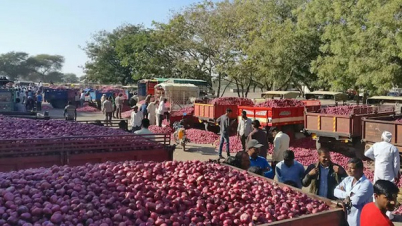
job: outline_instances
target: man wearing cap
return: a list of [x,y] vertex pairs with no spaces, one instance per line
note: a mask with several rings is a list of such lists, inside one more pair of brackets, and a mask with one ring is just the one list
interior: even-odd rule
[[273,142],[274,148],[272,156],[272,166],[274,167],[274,171],[276,169],[275,165],[279,162],[283,160],[284,152],[289,149],[290,137],[285,133],[284,133],[281,131],[276,127],[272,127],[269,129],[269,133],[273,135],[271,136],[274,137],[274,141]]
[[247,115],[246,111],[242,111],[242,117],[240,121],[239,122],[237,130],[237,134],[241,141],[243,150],[246,150],[246,142],[247,138],[250,133],[252,129],[252,121],[251,119],[247,117]]
[[[381,141],[374,144],[363,154],[367,157],[375,161],[374,177],[373,184],[378,180],[385,180],[393,182],[397,184],[399,180],[400,176],[400,171],[399,173],[400,165],[400,157],[398,149],[393,145],[391,144],[392,134],[387,131],[382,132]],[[387,212],[387,216],[392,220],[394,216],[389,212]]]
[[260,149],[264,146],[256,140],[254,139],[250,139],[247,144],[247,148],[250,160],[250,167],[259,167],[262,171],[264,176],[268,178],[272,179],[274,178],[274,174],[272,168],[264,157],[259,156]]
[[259,156],[261,156],[265,158],[267,158],[268,142],[267,135],[260,127],[260,123],[258,120],[254,120],[252,123],[253,130],[252,131],[249,135],[248,140],[254,139],[258,141],[259,143],[263,145],[264,146],[260,148],[260,151]]
[[283,155],[283,160],[279,162],[276,166],[275,173],[279,182],[283,183],[287,183],[292,182],[297,185],[298,188],[302,188],[302,180],[305,172],[304,168],[302,164],[295,160],[294,152],[290,150],[286,150]]

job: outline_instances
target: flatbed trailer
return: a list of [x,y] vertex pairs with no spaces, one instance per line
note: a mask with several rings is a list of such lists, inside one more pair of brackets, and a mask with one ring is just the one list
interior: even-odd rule
[[375,107],[369,106],[365,108],[357,110],[351,115],[337,115],[321,113],[306,112],[304,116],[304,131],[312,136],[313,139],[316,140],[316,148],[326,147],[333,151],[339,152],[348,156],[356,156],[364,159],[364,144],[362,141],[362,119],[367,118],[393,115],[395,111],[394,107],[386,106]]
[[384,131],[388,131],[392,133],[391,143],[397,147],[400,153],[402,153],[402,121],[400,122],[397,120],[402,120],[402,114],[399,115],[364,118],[362,122],[362,129],[363,133],[362,135],[362,139],[365,144],[365,150],[369,149],[374,143],[381,141],[381,136]]
[[[134,160],[155,161],[160,162],[165,161],[169,161],[173,159],[174,146],[170,146],[171,134],[153,134],[154,138],[150,139],[147,135],[142,135],[126,134],[128,135],[100,136],[72,137],[65,137],[45,139],[46,138],[36,139],[9,139],[0,141],[0,172],[12,171],[30,168],[47,167],[55,165],[69,165],[71,166],[82,165],[86,163],[99,163],[109,161],[119,161]],[[134,144],[139,138],[141,141]]]
[[[272,222],[267,224],[261,224],[261,226],[322,226],[342,226],[346,225],[345,216],[343,209],[337,206],[336,202],[329,199],[325,198],[306,192],[301,189],[295,188],[282,183],[277,182],[273,180],[253,173],[247,172],[247,173],[256,177],[259,177],[272,183],[276,183],[281,188],[285,186],[289,187],[293,190],[304,194],[310,198],[316,200],[320,200],[324,202],[329,206],[329,210],[324,211],[319,213],[304,215],[295,218]],[[235,167],[229,165],[223,164],[237,170],[242,170]]]

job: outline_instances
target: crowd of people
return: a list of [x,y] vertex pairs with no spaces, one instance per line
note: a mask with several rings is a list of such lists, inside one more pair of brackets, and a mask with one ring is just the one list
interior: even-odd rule
[[38,111],[42,111],[43,93],[43,89],[41,81],[37,84],[33,83],[26,86],[19,85],[15,85],[15,101],[14,110],[19,112]]
[[[400,163],[399,150],[391,143],[392,133],[385,131],[381,137],[382,141],[375,144],[365,152],[365,156],[373,160],[375,164],[373,184],[364,174],[363,160],[356,158],[351,158],[348,162],[346,169],[331,161],[330,150],[323,148],[319,148],[317,162],[305,167],[295,159],[294,151],[289,150],[290,137],[274,126],[265,132],[261,129],[259,121],[247,118],[247,113],[243,112],[237,128],[237,134],[242,143],[243,151],[237,153],[234,157],[230,156],[229,143],[229,132],[231,124],[231,110],[228,108],[225,115],[221,116],[218,121],[221,128],[220,133],[219,157],[223,158],[222,149],[225,142],[228,157],[225,162],[236,167],[273,179],[275,176],[278,181],[296,188],[309,187],[309,192],[322,197],[338,201],[339,205],[345,209],[345,225],[354,226],[383,226],[394,225],[391,221],[393,217],[392,212],[397,206],[397,197],[399,190],[397,186],[400,176]],[[272,136],[273,151],[271,165],[267,159],[267,153],[269,136]]]

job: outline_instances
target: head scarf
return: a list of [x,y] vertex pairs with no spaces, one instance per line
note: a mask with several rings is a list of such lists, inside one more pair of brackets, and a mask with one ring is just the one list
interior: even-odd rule
[[390,132],[386,131],[384,131],[381,136],[382,140],[388,143],[390,143],[392,138],[392,134]]

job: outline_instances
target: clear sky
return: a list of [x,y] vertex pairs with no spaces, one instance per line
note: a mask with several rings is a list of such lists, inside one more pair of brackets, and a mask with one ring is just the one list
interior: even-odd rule
[[87,59],[85,53],[78,47],[85,45],[86,41],[90,40],[91,34],[101,30],[112,30],[123,23],[142,24],[147,27],[151,26],[152,21],[167,22],[171,14],[171,10],[177,11],[190,4],[200,2],[200,0],[81,0],[0,0],[0,54],[12,51],[22,51],[32,55],[39,54],[57,54],[65,57],[65,61],[63,72],[68,73],[74,73],[81,77],[83,73],[79,66],[83,66]]

